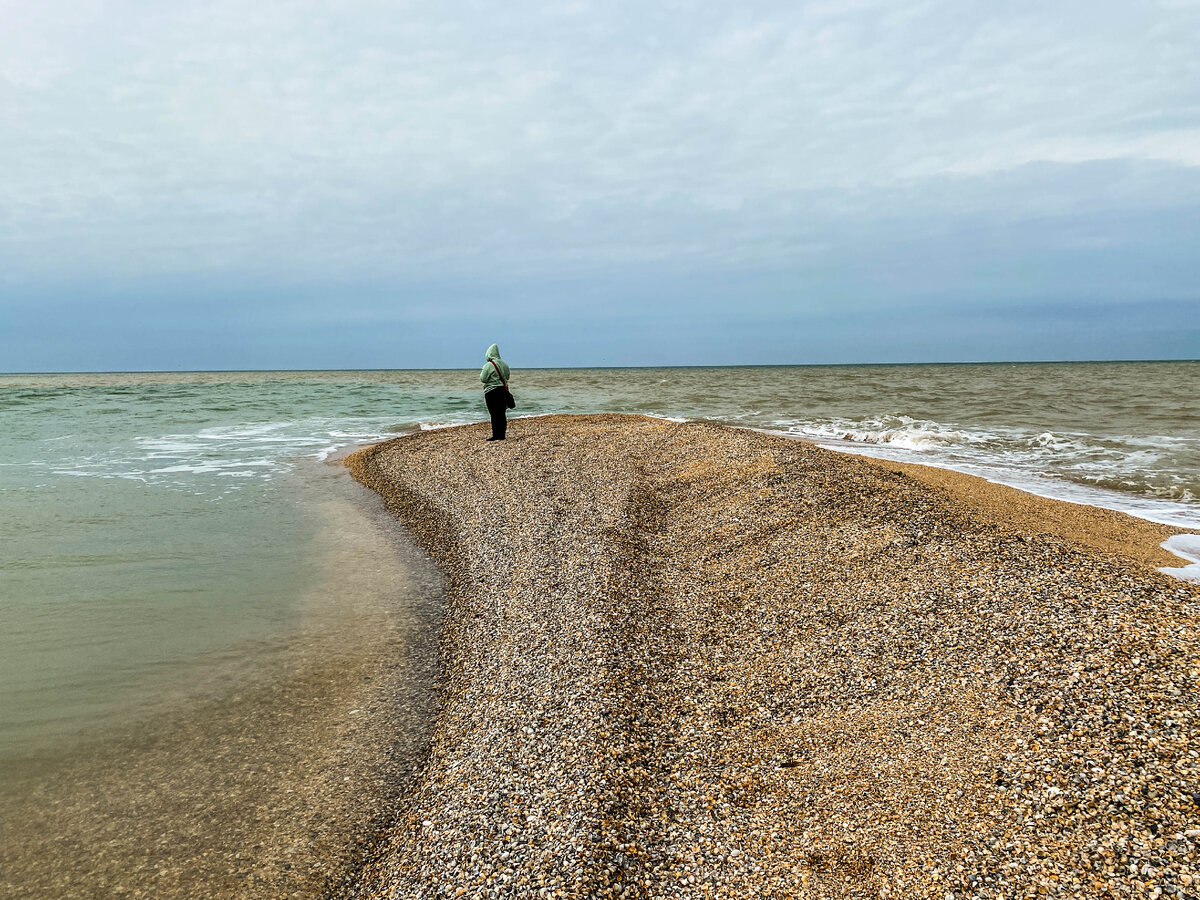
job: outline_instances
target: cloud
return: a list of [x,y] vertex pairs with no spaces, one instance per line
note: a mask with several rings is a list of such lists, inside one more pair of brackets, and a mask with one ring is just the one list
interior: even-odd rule
[[[910,297],[919,285],[944,293],[980,285],[953,279],[941,259],[958,253],[979,261],[962,279],[993,267],[1051,271],[1050,293],[1065,290],[1084,243],[1129,264],[1112,289],[1136,297],[1152,237],[1173,254],[1194,231],[1200,179],[1198,4],[913,2],[585,3],[278,0],[156,4],[133,0],[32,4],[0,0],[0,281],[35,296],[38,286],[96,279],[131,285],[176,278],[268,284],[423,284],[575,278],[626,267],[661,278],[696,271],[786,271],[851,292],[872,280]],[[1173,262],[1149,283],[1172,296],[1195,282],[1195,264]],[[1029,297],[1037,278],[1016,278],[1010,290]],[[945,274],[935,286],[921,271]],[[1120,222],[1140,222],[1140,237]]]

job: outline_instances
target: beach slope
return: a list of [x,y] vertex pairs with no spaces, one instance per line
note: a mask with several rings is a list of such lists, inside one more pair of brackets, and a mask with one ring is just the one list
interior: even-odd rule
[[1199,588],[1156,573],[1145,556],[1003,514],[903,472],[785,439],[738,430],[625,416],[518,419],[505,443],[485,443],[482,425],[426,432],[367,448],[347,460],[356,478],[378,491],[448,576],[449,599],[441,639],[443,686],[431,747],[417,790],[364,875],[360,897],[886,897],[1139,896],[1194,896],[1200,884]]

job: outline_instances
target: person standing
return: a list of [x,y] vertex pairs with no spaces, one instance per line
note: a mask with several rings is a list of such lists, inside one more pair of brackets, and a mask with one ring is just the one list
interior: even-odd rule
[[510,367],[501,359],[498,345],[493,344],[486,350],[485,361],[480,376],[483,387],[486,405],[491,419],[492,435],[487,441],[505,440],[507,425],[506,412],[509,407],[511,394],[508,389]]

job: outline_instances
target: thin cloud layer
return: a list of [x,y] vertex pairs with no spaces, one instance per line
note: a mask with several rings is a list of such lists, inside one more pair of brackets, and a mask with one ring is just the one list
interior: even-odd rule
[[[1019,304],[1042,298],[1128,302],[1194,299],[1197,269],[1185,247],[1200,235],[1200,3],[1080,4],[938,2],[692,3],[261,2],[20,4],[0,1],[0,269],[0,287],[21,303],[96,278],[137,292],[156,279],[206,279],[272,288],[312,282],[345,287],[352,318],[377,319],[377,302],[353,286],[391,284],[401,293],[467,281],[511,292],[516,303],[548,280],[597,277],[621,268],[661,280],[658,304],[684,304],[681,272],[774,273],[792,289],[743,299],[754,310],[850,303],[873,308],[974,294]],[[639,306],[613,282],[612,306]]]

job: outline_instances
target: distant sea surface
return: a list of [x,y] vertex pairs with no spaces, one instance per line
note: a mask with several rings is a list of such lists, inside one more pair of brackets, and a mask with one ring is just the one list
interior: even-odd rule
[[[263,677],[264,661],[317,616],[337,615],[339,585],[351,583],[355,556],[332,552],[337,505],[356,502],[342,469],[325,461],[349,446],[485,417],[476,371],[415,371],[0,375],[0,766],[84,747],[93,736],[236,689],[248,677]],[[513,359],[517,414],[620,412],[723,423],[804,437],[837,449],[954,468],[1053,497],[1120,509],[1155,521],[1200,529],[1200,362],[525,370]]]

